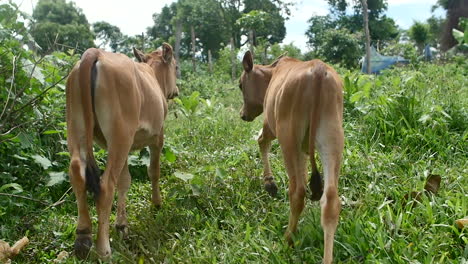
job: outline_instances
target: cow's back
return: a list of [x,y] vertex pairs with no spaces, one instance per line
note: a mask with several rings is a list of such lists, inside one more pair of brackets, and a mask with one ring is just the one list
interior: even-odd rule
[[[309,126],[309,121],[317,96],[324,97],[323,93],[319,95],[318,90],[321,84],[316,78],[314,71],[319,64],[325,64],[327,78],[325,76],[326,85],[323,85],[323,89],[332,89],[332,92],[340,96],[342,92],[339,83],[339,77],[333,69],[319,60],[315,60],[303,62],[292,58],[284,58],[278,64],[273,71],[272,78],[265,97],[264,108],[265,116],[272,131],[277,134],[279,128],[277,124],[283,124],[284,127],[293,128],[299,131],[304,131],[300,135],[305,134]],[[323,101],[322,97],[319,101]],[[330,81],[333,83],[331,86]]]

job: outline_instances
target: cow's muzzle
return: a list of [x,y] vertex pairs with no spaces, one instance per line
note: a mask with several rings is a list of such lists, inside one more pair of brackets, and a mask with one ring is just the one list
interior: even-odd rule
[[254,120],[254,118],[249,117],[246,115],[242,113],[241,114],[241,119],[245,121],[250,122]]

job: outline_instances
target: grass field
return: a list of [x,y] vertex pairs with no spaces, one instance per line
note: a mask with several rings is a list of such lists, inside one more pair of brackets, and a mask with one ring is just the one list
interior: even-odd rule
[[[391,70],[379,76],[366,76],[356,72],[341,71],[345,86],[345,148],[339,188],[343,206],[335,240],[335,263],[462,263],[468,261],[468,232],[454,227],[454,221],[468,215],[468,69],[456,64],[440,65],[424,64],[417,69],[410,67]],[[288,181],[278,143],[274,142],[270,159],[279,189],[278,197],[272,198],[262,189],[262,168],[256,138],[262,123],[262,116],[250,124],[238,118],[242,99],[238,86],[223,78],[204,75],[200,77],[188,76],[181,84],[180,101],[171,105],[167,122],[161,184],[163,203],[162,209],[152,208],[150,201],[150,182],[146,174],[148,152],[144,150],[130,156],[132,183],[128,198],[130,233],[128,240],[121,239],[113,228],[111,233],[112,261],[116,263],[321,263],[323,248],[323,235],[320,223],[320,203],[308,200],[300,222],[294,248],[288,247],[282,236],[288,221]],[[67,192],[69,182],[50,186],[48,193],[22,183],[25,192],[40,200],[56,201],[65,193],[62,204],[49,208],[35,202],[8,197],[9,201],[0,212],[0,237],[12,242],[27,234],[32,242],[12,263],[45,263],[54,260],[61,251],[72,253],[76,220],[75,198],[72,192]],[[420,201],[404,200],[404,196],[414,191],[421,191],[429,174],[441,175],[441,189],[435,194],[422,195]],[[32,179],[19,178],[17,182],[44,181],[49,177],[38,170],[31,173]],[[93,221],[96,228],[97,216],[93,205]],[[66,263],[78,262],[71,255]],[[103,160],[104,154],[98,151],[97,156]],[[89,261],[96,262],[93,255]]]

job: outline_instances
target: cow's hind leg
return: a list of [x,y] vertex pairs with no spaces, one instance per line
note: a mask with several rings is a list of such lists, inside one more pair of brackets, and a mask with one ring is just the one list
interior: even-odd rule
[[156,143],[150,146],[150,164],[148,168],[148,175],[152,183],[152,198],[151,200],[154,206],[158,208],[161,206],[162,202],[160,191],[159,181],[160,177],[160,156],[162,149],[164,140],[163,129],[162,129],[160,134],[157,138]]
[[134,133],[130,133],[129,129],[126,129],[126,125],[117,125],[113,125],[112,136],[106,137],[112,140],[107,140],[108,144],[108,156],[106,168],[101,180],[100,193],[97,203],[98,222],[97,249],[98,254],[103,258],[108,258],[111,254],[111,250],[109,240],[109,221],[116,184],[126,162],[131,146]]
[[324,170],[324,183],[325,181],[324,192],[320,200],[321,208],[321,224],[324,231],[324,258],[323,263],[332,263],[334,238],[338,222],[339,214],[341,210],[341,205],[337,190],[339,173],[344,141],[343,130],[340,122],[322,122],[318,129],[317,140],[318,146]]
[[92,224],[88,209],[86,188],[85,173],[86,164],[82,158],[80,158],[79,151],[76,145],[73,152],[69,169],[71,184],[76,197],[78,210],[78,220],[76,232],[76,238],[74,248],[75,253],[78,258],[83,259],[88,256],[92,243]]
[[264,124],[261,135],[258,139],[258,142],[261,154],[262,161],[264,168],[264,172],[263,176],[264,186],[265,190],[272,196],[276,196],[278,189],[273,176],[270,165],[268,157],[269,152],[271,148],[271,141],[275,138],[267,124]]
[[128,169],[128,165],[126,161],[117,183],[118,199],[117,205],[117,209],[116,228],[118,232],[120,232],[123,238],[126,238],[128,234],[128,224],[126,210],[126,203],[127,193],[130,187],[131,180],[131,176]]
[[295,138],[280,141],[280,143],[283,153],[286,168],[289,179],[289,193],[290,211],[288,227],[285,233],[285,238],[291,246],[293,245],[292,236],[296,231],[299,218],[304,208],[305,202],[307,166],[306,165],[306,156],[301,151],[299,145],[294,142]]

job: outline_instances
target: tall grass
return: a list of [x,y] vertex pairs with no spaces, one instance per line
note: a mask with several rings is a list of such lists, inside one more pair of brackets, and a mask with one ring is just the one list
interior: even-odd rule
[[[451,64],[441,66],[426,64],[415,70],[405,68],[390,70],[378,76],[367,76],[354,72],[342,72],[345,82],[345,126],[346,142],[339,188],[343,206],[335,241],[335,262],[340,263],[459,263],[468,258],[468,236],[466,230],[455,229],[453,221],[468,214],[468,161],[467,125],[468,87],[466,70]],[[230,84],[229,78],[206,75],[189,75],[181,84],[182,93],[179,102],[171,104],[166,126],[166,138],[162,166],[161,188],[163,195],[163,208],[156,210],[150,206],[150,183],[146,176],[147,150],[131,154],[132,183],[128,203],[130,234],[128,240],[121,240],[115,231],[111,232],[114,263],[320,263],[323,250],[323,233],[320,226],[320,209],[318,203],[308,202],[301,219],[293,249],[284,242],[283,235],[288,219],[289,205],[287,195],[288,182],[278,144],[274,143],[270,157],[273,172],[278,180],[279,194],[277,198],[270,198],[261,186],[262,166],[255,137],[262,124],[261,117],[251,123],[242,122],[238,113],[243,100],[236,84]],[[2,219],[0,233],[9,240],[14,240],[14,234],[29,234],[32,244],[15,260],[19,263],[39,263],[52,261],[61,250],[72,251],[76,218],[76,211],[73,194],[67,194],[63,205],[52,208],[31,210],[23,224]],[[421,201],[405,201],[405,194],[423,189],[425,178],[430,174],[442,175],[441,191],[434,195],[422,196]],[[53,187],[64,189],[68,187],[67,183]],[[72,263],[77,261],[71,256],[66,262]],[[93,208],[93,220],[96,225],[97,218]]]

